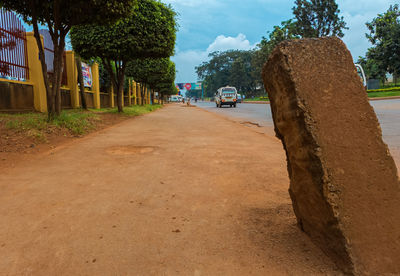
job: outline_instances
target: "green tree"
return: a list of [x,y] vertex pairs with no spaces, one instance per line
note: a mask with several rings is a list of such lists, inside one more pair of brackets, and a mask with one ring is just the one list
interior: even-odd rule
[[97,57],[101,59],[110,77],[113,88],[117,95],[118,112],[123,112],[123,93],[125,73],[127,64],[134,59],[147,58],[163,58],[173,55],[175,43],[177,26],[175,19],[176,14],[171,7],[154,0],[143,0],[139,2],[138,6],[129,17],[120,20],[114,24],[105,26],[91,25],[83,25],[75,27],[71,30],[71,42],[75,51],[79,53],[83,58],[88,59]]
[[[160,85],[164,88],[165,84],[170,84],[174,82],[176,72],[175,68],[175,64],[168,58],[160,58],[156,59],[150,58],[144,59],[135,59],[129,62],[126,71],[126,77],[132,77],[135,81],[147,84],[152,91],[160,89]],[[144,101],[144,91],[141,91],[142,97],[142,105],[144,104],[143,99]]]
[[[94,23],[103,24],[114,21],[121,17],[126,16],[132,9],[134,2],[130,0],[36,0],[0,0],[0,6],[6,9],[15,11],[21,15],[26,22],[33,25],[34,34],[39,50],[39,56],[42,67],[42,72],[46,89],[48,106],[49,120],[61,112],[61,100],[60,91],[62,75],[63,61],[63,57],[65,45],[65,39],[72,26],[80,24]],[[54,64],[53,62],[54,73],[51,78],[48,77],[44,49],[40,39],[39,28],[40,23],[46,25],[49,30],[54,46]]]
[[369,30],[369,34],[365,34],[369,41],[373,44],[372,48],[368,49],[367,56],[375,61],[379,70],[393,74],[395,82],[400,73],[400,14],[399,5],[390,6],[384,14],[380,14],[370,22],[366,23]]
[[253,94],[255,90],[255,84],[251,72],[252,68],[251,67],[252,51],[248,51],[230,50],[231,51],[219,52],[214,52],[209,55],[210,60],[201,64],[195,68],[199,79],[203,80],[204,91],[206,97],[212,97],[219,87],[229,85],[235,86],[240,92],[248,94]]
[[263,67],[273,49],[281,42],[285,40],[301,38],[296,33],[296,23],[292,20],[282,21],[280,26],[274,26],[272,32],[268,33],[268,37],[263,37],[261,41],[258,45],[252,56],[252,62],[251,60],[252,68],[252,77],[254,81],[257,88],[263,92],[263,86],[262,73]]
[[356,63],[360,64],[363,67],[365,75],[367,79],[379,79],[383,82],[386,78],[386,71],[380,63],[379,61],[375,60],[374,55],[375,57],[374,52],[375,48],[370,48],[367,53],[367,57],[359,57],[359,58]]
[[295,15],[296,23],[296,33],[304,38],[308,38],[328,36],[344,37],[343,30],[347,29],[346,24],[343,18],[339,16],[340,11],[335,0],[296,0],[293,9],[293,14]]

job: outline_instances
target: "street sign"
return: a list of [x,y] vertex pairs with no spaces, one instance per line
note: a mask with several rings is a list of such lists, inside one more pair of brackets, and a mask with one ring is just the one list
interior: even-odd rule
[[196,82],[198,83],[176,83],[176,87],[180,90],[182,90],[186,89],[187,91],[194,90],[202,90],[202,83],[200,82]]
[[187,91],[191,90],[192,86],[191,83],[187,83],[186,82],[185,87]]

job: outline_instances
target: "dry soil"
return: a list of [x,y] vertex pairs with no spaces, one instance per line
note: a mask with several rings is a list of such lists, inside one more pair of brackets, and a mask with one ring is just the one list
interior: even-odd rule
[[15,167],[4,169],[0,177],[0,275],[300,275],[341,275],[333,263],[297,228],[288,193],[289,182],[284,153],[280,142],[274,137],[258,133],[253,129],[197,108],[184,108],[180,105],[171,105],[156,112],[134,119],[130,119],[112,127],[20,162]]

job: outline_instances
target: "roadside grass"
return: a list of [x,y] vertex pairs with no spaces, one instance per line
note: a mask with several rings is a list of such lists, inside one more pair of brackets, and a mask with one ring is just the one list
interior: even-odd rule
[[14,150],[19,151],[22,147],[24,150],[26,145],[33,142],[34,144],[51,143],[57,143],[59,137],[65,137],[82,136],[97,129],[109,126],[134,116],[137,116],[151,112],[162,107],[162,105],[147,105],[143,106],[139,106],[125,107],[122,114],[118,113],[117,108],[106,108],[99,110],[84,110],[80,109],[68,110],[63,110],[61,114],[52,121],[47,121],[47,114],[34,112],[28,113],[0,113],[0,151],[13,152]]
[[264,97],[247,98],[244,99],[244,102],[251,101],[269,101],[269,98],[264,96]]
[[96,123],[99,119],[97,115],[91,112],[76,110],[64,110],[61,114],[52,121],[48,122],[47,119],[47,114],[39,113],[4,114],[0,114],[0,122],[5,122],[5,128],[25,133],[29,136],[44,141],[46,140],[46,133],[50,132],[55,129],[66,130],[73,135],[83,135],[96,127]]
[[112,108],[92,109],[90,110],[96,113],[110,113],[119,115],[124,116],[137,116],[149,113],[162,107],[162,105],[146,105],[142,106],[138,105],[133,105],[135,106],[125,107],[123,109],[124,113],[119,113],[117,108]]
[[370,92],[367,94],[369,98],[385,97],[400,96],[400,89],[399,91],[395,91],[379,92]]

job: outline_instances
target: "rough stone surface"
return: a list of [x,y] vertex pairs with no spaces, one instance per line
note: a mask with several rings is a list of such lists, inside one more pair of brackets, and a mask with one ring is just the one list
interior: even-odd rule
[[400,275],[400,185],[395,164],[382,138],[381,131],[377,118],[368,101],[365,90],[355,69],[351,55],[341,40],[336,38],[322,38],[289,41],[281,43],[272,53],[263,70],[263,80],[271,101],[271,106],[277,137],[281,139],[286,152],[290,182],[290,195],[299,225],[336,263],[344,272],[359,275]]

